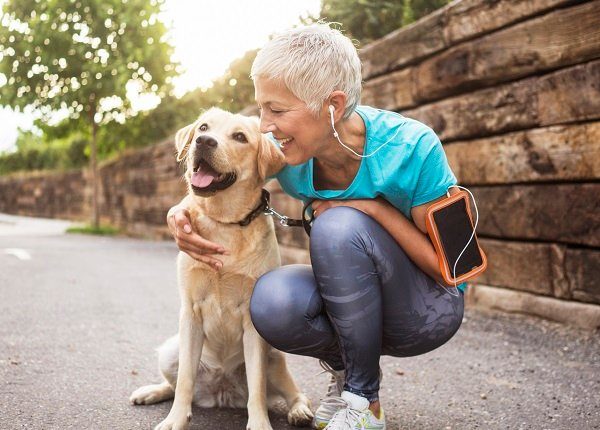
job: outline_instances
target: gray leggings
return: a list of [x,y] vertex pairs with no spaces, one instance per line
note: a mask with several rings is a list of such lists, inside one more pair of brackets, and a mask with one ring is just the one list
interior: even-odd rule
[[404,357],[426,353],[444,344],[456,333],[462,322],[464,306],[463,294],[452,288],[445,290],[415,265],[382,226],[362,212],[348,207],[335,207],[323,212],[313,223],[310,242],[310,253],[312,266],[299,264],[280,267],[265,274],[256,282],[250,305],[251,316],[256,329],[266,341],[277,349],[290,353],[311,356],[326,361],[333,369],[346,371],[345,389],[373,401],[378,400],[379,382],[379,361],[381,354]]

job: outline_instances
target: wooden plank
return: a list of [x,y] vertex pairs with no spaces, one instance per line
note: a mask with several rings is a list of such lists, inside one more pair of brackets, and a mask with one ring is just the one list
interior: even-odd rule
[[551,244],[537,244],[485,239],[481,239],[480,244],[488,259],[488,268],[483,274],[475,278],[473,282],[494,286],[508,287],[512,289],[550,296],[567,297],[569,292],[564,272],[563,263],[566,246]]
[[440,99],[447,96],[509,81],[536,73],[580,63],[600,57],[600,7],[600,0],[590,2],[567,9],[561,9],[544,16],[525,22],[467,43],[454,47],[419,64],[415,73],[416,84],[415,98],[422,102]]
[[461,0],[453,3],[448,9],[446,15],[446,23],[444,29],[444,37],[449,45],[454,45],[459,42],[481,35],[506,26],[512,23],[524,20],[564,5],[575,2],[571,1],[541,0],[511,0],[505,1]]
[[600,59],[591,62],[575,66],[540,77],[532,77],[497,87],[490,88],[428,104],[401,113],[408,117],[417,119],[432,127],[444,142],[460,139],[476,138],[512,131],[586,120],[600,119]]
[[447,48],[443,33],[443,20],[445,7],[424,17],[415,23],[395,31],[384,37],[375,41],[359,50],[359,54],[362,64],[362,73],[365,80],[373,76],[397,69],[401,66],[410,63]]
[[566,251],[566,269],[570,286],[571,295],[576,300],[594,303],[600,303],[600,250],[591,250],[585,249],[575,250],[571,249]]
[[413,82],[412,74],[415,68],[406,68],[401,70],[369,81],[364,84],[361,102],[363,104],[374,106],[383,109],[393,110],[402,107],[414,106],[417,104],[412,93],[414,85],[406,84]]
[[478,230],[479,236],[520,240],[524,239],[600,247],[600,183],[580,184],[522,185],[485,187],[469,187],[476,199],[480,216]]
[[[596,119],[600,117],[600,61],[594,61],[559,72],[551,74],[539,79],[536,84],[536,100],[538,123],[543,126],[569,122]],[[600,16],[600,12],[596,13]]]
[[487,136],[503,132],[531,128],[537,126],[537,103],[535,87],[536,78],[532,78],[502,86],[478,91],[473,93],[447,99],[401,112],[405,116],[416,119],[430,126],[444,142],[460,139],[464,139]]
[[600,178],[600,121],[591,123],[561,126],[555,126],[505,134],[500,136],[463,142],[456,142],[444,146],[449,163],[458,179],[462,184],[505,184],[519,182],[546,181],[588,181]]
[[543,13],[551,9],[574,2],[562,0],[510,0],[504,1],[464,0],[454,2],[408,26],[399,29],[382,38],[367,45],[359,51],[363,67],[363,76],[365,80],[416,62],[435,53],[454,45],[461,41],[485,34],[514,22]]

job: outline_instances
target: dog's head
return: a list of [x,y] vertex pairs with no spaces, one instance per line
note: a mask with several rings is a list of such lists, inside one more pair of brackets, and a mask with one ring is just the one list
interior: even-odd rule
[[228,112],[215,108],[211,108],[200,116],[195,122],[179,130],[176,134],[177,159],[186,163],[185,177],[191,192],[199,196],[208,197],[228,188],[237,182],[245,182],[259,187],[267,177],[279,171],[284,165],[284,157],[279,149],[260,133],[258,119]]

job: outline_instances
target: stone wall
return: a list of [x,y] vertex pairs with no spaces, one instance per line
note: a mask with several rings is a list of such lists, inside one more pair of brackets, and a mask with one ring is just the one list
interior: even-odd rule
[[[467,292],[470,303],[480,303],[510,311],[520,311],[591,327],[600,327],[600,218],[600,15],[600,1],[523,0],[460,0],[361,49],[364,72],[363,104],[393,110],[430,125],[442,139],[450,163],[461,184],[469,187],[476,197],[480,212],[479,237],[489,259],[489,268]],[[185,189],[170,140],[102,164],[101,218],[133,234],[150,237],[167,237],[164,220],[167,209],[183,196]],[[63,174],[14,175],[0,179],[0,212],[78,219],[89,219],[90,195],[86,173],[72,172]],[[302,229],[276,228],[285,262],[308,262],[307,240]],[[301,204],[284,195],[274,181],[269,185],[277,211],[296,217],[300,215]]]
[[[118,158],[101,163],[99,167],[100,177],[99,203],[102,223],[108,223],[120,228],[124,232],[135,236],[151,238],[166,238],[170,236],[166,227],[165,219],[168,208],[181,200],[186,191],[181,169],[175,159],[174,141],[169,140],[138,150],[129,151]],[[17,174],[0,177],[0,212],[24,215],[61,218],[87,222],[91,219],[92,206],[91,201],[92,191],[89,172],[84,170],[64,173],[49,173]]]

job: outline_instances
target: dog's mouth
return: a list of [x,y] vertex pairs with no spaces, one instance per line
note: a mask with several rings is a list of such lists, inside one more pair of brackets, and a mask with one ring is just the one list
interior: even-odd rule
[[236,180],[236,176],[235,172],[220,173],[203,158],[196,158],[195,160],[190,182],[191,182],[192,189],[195,193],[200,195],[225,189],[232,185]]

